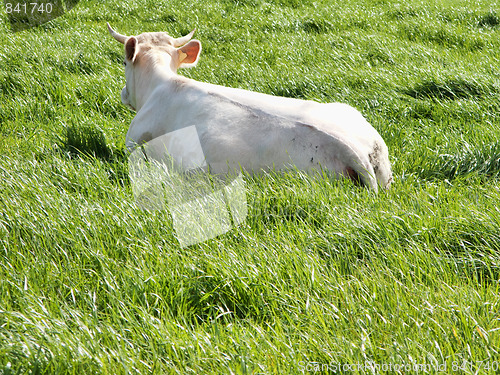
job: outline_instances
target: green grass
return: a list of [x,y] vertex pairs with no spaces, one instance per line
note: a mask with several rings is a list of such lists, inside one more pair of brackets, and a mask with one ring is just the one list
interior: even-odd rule
[[[500,73],[500,13],[494,1],[449,0],[409,1],[266,0],[114,1],[81,1],[71,12],[38,28],[12,34],[4,12],[0,12],[0,263],[0,374],[257,374],[334,373],[334,364],[447,365],[447,373],[496,373],[500,360]],[[244,224],[219,237],[184,249],[179,247],[168,211],[142,212],[134,203],[123,139],[134,114],[119,102],[123,84],[122,47],[108,35],[104,22],[125,34],[163,30],[176,37],[195,28],[204,48],[198,67],[180,73],[202,81],[279,95],[317,100],[346,102],[360,109],[388,143],[395,177],[392,189],[376,195],[347,181],[326,181],[299,174],[246,177],[249,214]],[[343,373],[395,373],[389,370],[364,367]]]

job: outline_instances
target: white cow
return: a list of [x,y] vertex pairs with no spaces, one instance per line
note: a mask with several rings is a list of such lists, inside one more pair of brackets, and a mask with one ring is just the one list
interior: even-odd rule
[[163,135],[195,124],[207,163],[212,173],[221,173],[240,168],[252,172],[274,169],[283,170],[293,166],[308,173],[322,169],[329,171],[332,177],[348,177],[377,191],[379,186],[389,188],[392,178],[387,146],[379,134],[356,109],[348,105],[339,103],[324,103],[274,96],[195,81],[176,74],[178,67],[191,67],[197,63],[201,49],[201,43],[197,40],[191,40],[194,31],[184,37],[175,39],[163,32],[147,33],[128,37],[115,32],[108,24],[109,33],[118,41],[125,45],[125,67],[126,85],[121,93],[122,102],[138,112],[131,124],[126,137],[126,144],[129,150]]

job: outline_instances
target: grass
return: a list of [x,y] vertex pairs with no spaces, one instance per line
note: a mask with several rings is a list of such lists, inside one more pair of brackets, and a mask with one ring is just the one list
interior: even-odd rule
[[[11,33],[5,13],[0,12],[0,324],[0,374],[146,374],[150,373],[241,374],[334,373],[337,365],[362,364],[339,372],[366,373],[410,373],[419,368],[389,370],[387,365],[423,365],[431,374],[446,365],[447,372],[496,374],[500,360],[500,195],[499,102],[500,16],[493,1],[328,1],[269,0],[117,1],[98,2],[81,0],[69,13],[37,28]],[[120,103],[119,93],[124,84],[121,47],[107,34],[106,21],[125,34],[163,30],[176,37],[195,28],[204,48],[198,67],[180,73],[198,80],[274,94],[323,101],[342,101],[359,108],[387,141],[396,178],[391,190],[376,195],[347,181],[326,181],[296,173],[246,178],[249,215],[244,224],[219,237],[183,249],[179,246],[168,211],[139,211],[133,199],[123,138],[134,114]]]

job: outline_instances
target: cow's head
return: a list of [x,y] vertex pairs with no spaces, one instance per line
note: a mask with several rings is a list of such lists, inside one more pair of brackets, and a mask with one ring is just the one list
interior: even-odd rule
[[136,79],[138,69],[142,72],[146,73],[161,65],[164,72],[175,74],[179,67],[191,67],[196,65],[201,51],[201,43],[197,40],[191,40],[195,30],[183,37],[178,38],[174,38],[163,32],[144,33],[137,36],[128,36],[122,35],[113,30],[108,22],[107,26],[110,33],[114,38],[125,46],[125,58],[124,62],[125,68],[126,84],[121,93],[122,102],[135,110],[137,107],[136,95],[141,84],[146,84],[143,79]]

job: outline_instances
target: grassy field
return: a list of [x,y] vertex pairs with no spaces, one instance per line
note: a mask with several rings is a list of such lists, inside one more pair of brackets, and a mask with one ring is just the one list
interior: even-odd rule
[[[500,365],[500,12],[495,1],[396,0],[308,0],[82,1],[71,12],[38,28],[12,34],[3,9],[0,18],[0,374],[160,374],[431,373],[494,374]],[[146,31],[166,31],[175,37],[195,29],[204,49],[198,67],[180,73],[198,80],[274,94],[322,101],[342,101],[357,107],[382,135],[389,147],[395,178],[392,189],[376,195],[347,181],[327,181],[296,174],[246,178],[249,215],[245,223],[218,238],[180,249],[167,211],[143,212],[134,204],[123,139],[134,114],[119,102],[123,84],[122,47],[107,34],[106,20],[119,32],[130,35]]]

